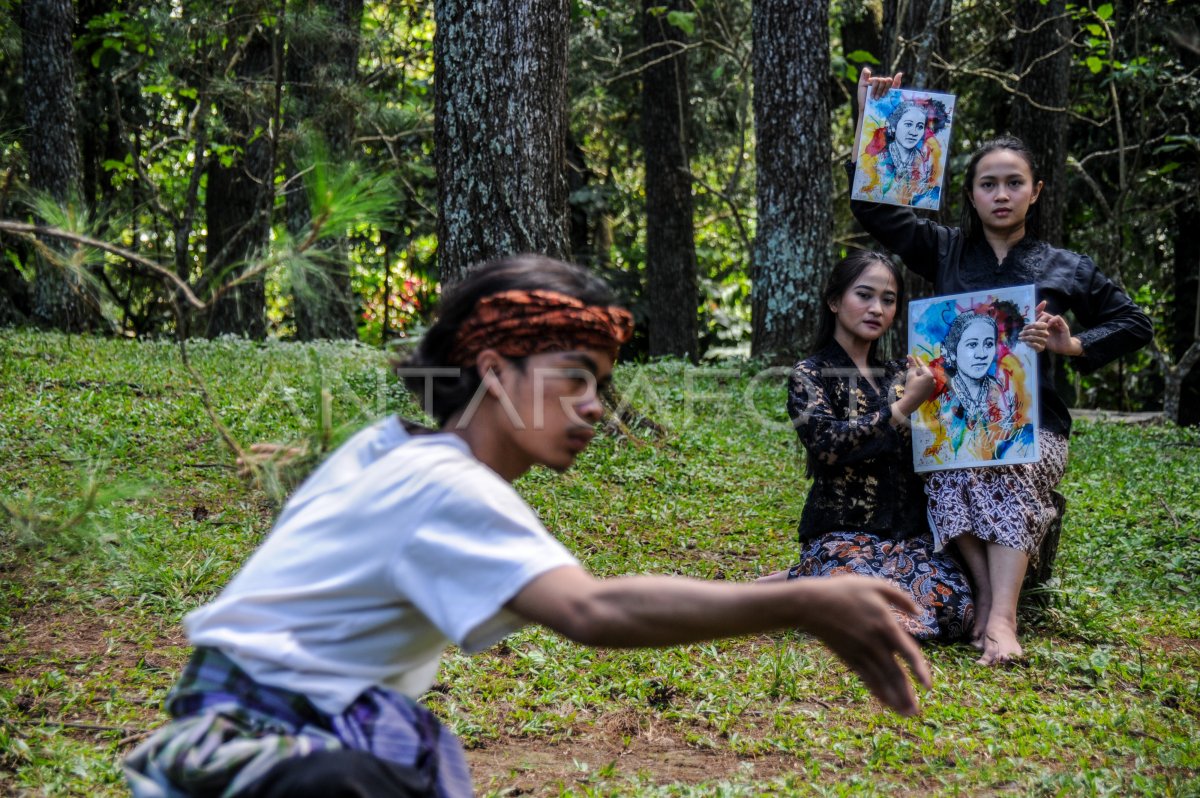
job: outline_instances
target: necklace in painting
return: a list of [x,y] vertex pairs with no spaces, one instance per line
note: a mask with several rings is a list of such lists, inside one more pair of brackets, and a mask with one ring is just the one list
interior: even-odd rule
[[955,395],[959,399],[968,419],[977,419],[983,417],[986,410],[987,384],[986,379],[978,381],[974,385],[959,373],[954,375],[951,380]]

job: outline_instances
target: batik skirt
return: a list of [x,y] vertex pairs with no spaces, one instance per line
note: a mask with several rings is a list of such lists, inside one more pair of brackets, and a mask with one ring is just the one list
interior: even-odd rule
[[306,697],[290,691],[258,684],[218,649],[198,648],[166,703],[174,719],[131,753],[123,765],[134,798],[179,798],[202,795],[217,798],[234,798],[251,790],[281,762],[311,754],[349,749],[365,752],[402,768],[420,787],[418,792],[441,798],[465,798],[474,794],[465,758],[458,740],[426,709],[408,697],[382,688],[369,688],[340,715],[328,715],[316,709]]
[[972,628],[974,616],[974,604],[971,588],[964,569],[955,556],[948,552],[935,552],[932,538],[927,534],[899,540],[882,537],[866,532],[835,531],[824,534],[803,543],[800,561],[788,571],[788,578],[823,577],[851,573],[884,579],[909,594],[918,609],[916,617],[894,610],[901,625],[918,640],[957,640]]
[[926,479],[929,518],[938,548],[961,535],[968,534],[984,541],[1023,551],[1030,556],[1030,567],[1036,567],[1041,543],[1059,513],[1052,492],[1064,475],[1068,454],[1068,440],[1065,436],[1042,430],[1038,435],[1040,462],[1005,466],[957,469],[932,472]]

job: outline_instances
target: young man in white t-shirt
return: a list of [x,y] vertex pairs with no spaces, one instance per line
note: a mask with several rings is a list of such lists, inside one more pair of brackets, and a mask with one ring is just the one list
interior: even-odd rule
[[581,644],[605,647],[664,646],[798,626],[818,636],[852,667],[883,702],[906,715],[918,709],[912,685],[896,655],[908,663],[914,679],[929,686],[929,671],[915,644],[894,620],[887,605],[913,610],[907,597],[881,580],[853,577],[770,584],[730,584],[654,575],[597,580],[551,535],[510,484],[536,464],[564,471],[588,444],[603,413],[599,393],[610,378],[617,349],[631,335],[632,321],[603,283],[577,267],[530,255],[480,266],[444,300],[439,318],[400,372],[440,428],[431,432],[391,417],[362,431],[336,451],[292,496],[265,542],[215,600],[189,614],[183,623],[196,652],[167,702],[174,720],[129,756],[125,768],[135,796],[221,795],[228,797],[471,795],[462,749],[417,700],[433,683],[441,651],[452,642],[468,652],[480,651],[527,623],[540,623]]

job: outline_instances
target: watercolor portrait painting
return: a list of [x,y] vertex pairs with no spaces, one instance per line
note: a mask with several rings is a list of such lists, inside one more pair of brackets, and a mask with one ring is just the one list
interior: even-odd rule
[[1034,316],[1035,299],[1034,286],[1021,286],[913,301],[909,305],[909,353],[930,367],[935,379],[935,393],[911,416],[915,471],[922,472],[945,469],[1036,462],[1039,458],[1036,430],[1038,425],[1037,354],[1017,337]]
[[942,193],[942,182],[949,150],[949,140],[955,101],[954,95],[912,90],[892,89],[882,98],[868,97],[862,127],[862,138],[852,187],[852,199],[929,209],[939,209]]

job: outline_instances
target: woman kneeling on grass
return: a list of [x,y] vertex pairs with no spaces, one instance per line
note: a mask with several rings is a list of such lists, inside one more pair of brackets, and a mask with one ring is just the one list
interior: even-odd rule
[[183,623],[196,652],[166,702],[174,720],[129,756],[125,769],[136,796],[464,796],[473,792],[460,745],[417,700],[432,686],[442,651],[452,642],[467,652],[479,652],[527,623],[540,623],[586,646],[654,647],[795,627],[814,633],[855,670],[879,699],[903,714],[916,712],[916,696],[898,655],[921,684],[930,685],[929,671],[915,644],[894,620],[888,604],[914,611],[908,597],[879,580],[854,577],[765,585],[736,585],[654,575],[597,580],[550,534],[510,484],[536,464],[565,471],[588,444],[603,413],[597,390],[609,381],[618,347],[631,335],[631,318],[602,283],[574,265],[526,255],[484,265],[446,297],[440,316],[401,373],[441,429],[432,432],[391,417],[361,431],[332,455],[292,496],[265,542],[215,601],[189,614]]
[[897,613],[904,628],[919,640],[957,640],[972,628],[974,604],[965,569],[951,553],[936,550],[928,523],[922,482],[913,469],[909,417],[932,393],[936,383],[929,369],[912,360],[883,361],[877,356],[878,341],[892,325],[903,298],[903,277],[894,263],[882,253],[858,250],[834,265],[823,291],[815,354],[796,363],[789,381],[788,411],[807,456],[807,472],[813,481],[799,521],[800,561],[790,569],[763,578],[762,582],[853,573],[886,579],[907,593],[919,611],[912,615]]
[[[946,295],[1033,284],[1039,301],[1035,323],[1024,327],[1020,338],[1036,350],[1071,358],[1073,370],[1086,374],[1149,343],[1153,332],[1151,321],[1130,298],[1086,256],[1052,246],[1036,237],[1037,204],[1043,188],[1033,151],[1017,138],[1005,136],[983,143],[970,158],[964,174],[962,227],[945,226],[919,217],[908,207],[851,201],[851,211],[867,232],[899,256],[912,271],[933,282],[936,293]],[[1048,355],[1038,355],[1039,462],[981,468],[952,468],[929,473],[926,483],[929,513],[939,547],[952,541],[970,571],[977,607],[972,642],[983,652],[977,663],[1000,666],[1023,656],[1017,628],[1018,599],[1027,568],[1036,565],[1043,539],[1059,514],[1053,491],[1065,474],[1072,420],[1066,403],[1053,386]],[[864,67],[858,83],[859,127],[869,93],[879,97],[900,86],[901,75],[875,77]],[[1087,329],[1075,336],[1064,316],[1069,310]],[[852,160],[858,157],[857,135],[852,146]]]

